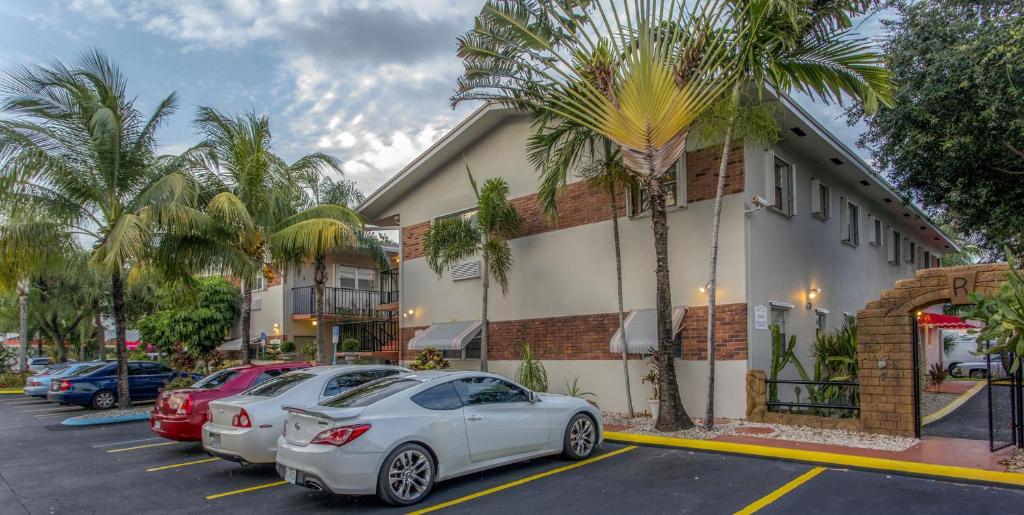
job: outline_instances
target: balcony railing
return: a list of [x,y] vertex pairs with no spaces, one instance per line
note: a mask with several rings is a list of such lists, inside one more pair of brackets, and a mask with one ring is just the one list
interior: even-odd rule
[[398,320],[397,315],[384,319],[344,322],[340,324],[339,346],[337,350],[342,351],[341,343],[353,337],[360,342],[358,352],[397,351]]
[[[324,315],[363,317],[382,317],[387,315],[377,309],[379,305],[397,302],[399,298],[397,291],[359,290],[346,288],[326,287],[324,291]],[[315,315],[315,286],[293,288],[293,315]]]

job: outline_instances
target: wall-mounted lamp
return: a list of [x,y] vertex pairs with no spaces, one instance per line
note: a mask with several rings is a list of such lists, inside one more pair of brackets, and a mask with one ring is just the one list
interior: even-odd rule
[[275,329],[280,327],[279,323],[274,321],[273,326]]
[[404,313],[404,317],[406,318],[410,318],[415,314],[415,310],[413,309],[409,309],[408,311]]
[[313,319],[315,320],[312,320],[312,324],[313,326],[317,326],[317,320]]
[[806,309],[810,310],[813,306],[814,300],[819,296],[821,292],[821,288],[813,288],[808,290],[807,294],[807,298]]
[[710,287],[710,282],[708,282],[698,288],[699,292],[703,294],[706,294]]

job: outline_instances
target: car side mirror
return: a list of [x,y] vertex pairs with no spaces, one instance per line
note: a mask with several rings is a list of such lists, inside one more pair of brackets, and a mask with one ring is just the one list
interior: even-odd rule
[[541,400],[540,396],[536,393],[532,391],[531,390],[528,394],[528,401],[532,403],[540,402]]

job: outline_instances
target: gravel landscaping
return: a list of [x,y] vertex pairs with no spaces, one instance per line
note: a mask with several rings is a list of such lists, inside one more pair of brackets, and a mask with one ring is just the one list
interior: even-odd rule
[[1007,472],[1013,472],[1024,473],[1024,449],[1017,448],[1019,449],[1015,449],[1010,459],[1005,462],[1007,466]]
[[749,436],[761,438],[813,443],[891,451],[903,451],[920,442],[920,439],[875,434],[833,429],[822,429],[799,426],[748,422],[742,420],[722,419],[717,422],[713,431],[707,431],[702,428],[703,419],[693,419],[697,427],[688,430],[666,433],[655,431],[652,417],[638,417],[631,419],[620,413],[604,412],[604,424],[614,424],[628,427],[624,432],[695,439],[712,439],[720,436],[735,435]]
[[941,409],[959,397],[959,394],[949,393],[940,393],[925,391],[921,391],[921,410],[922,416],[927,416]]
[[140,408],[135,408],[124,410],[114,410],[94,411],[75,417],[80,419],[87,420],[95,419],[116,418],[127,416],[132,416],[144,414],[148,414],[152,408],[150,407],[144,407]]

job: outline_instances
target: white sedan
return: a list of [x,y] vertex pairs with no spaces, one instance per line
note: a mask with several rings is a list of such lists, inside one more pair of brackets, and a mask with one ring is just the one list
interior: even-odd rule
[[428,371],[376,380],[310,407],[284,406],[289,413],[277,450],[278,473],[290,483],[340,494],[376,494],[393,505],[410,505],[426,498],[435,482],[519,461],[560,453],[570,459],[588,458],[603,438],[600,411],[584,400],[563,395],[537,394],[502,377],[478,372]]
[[202,439],[204,449],[211,455],[242,463],[275,463],[277,440],[281,433],[281,428],[287,413],[280,408],[287,403],[314,403],[337,395],[357,386],[385,377],[411,372],[411,370],[397,366],[375,365],[357,366],[344,365],[315,367],[283,374],[253,387],[240,394],[210,402],[208,420],[203,426]]

